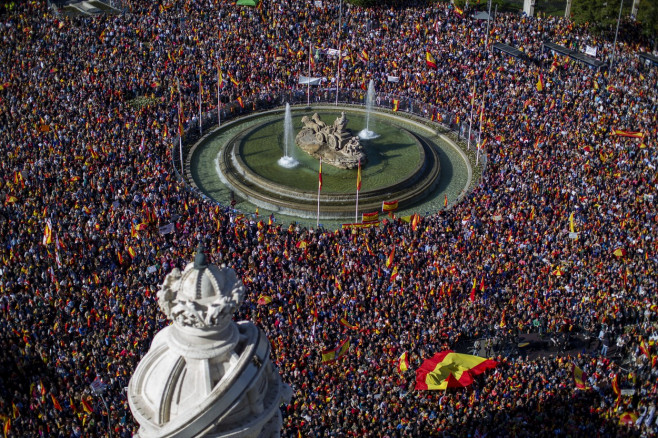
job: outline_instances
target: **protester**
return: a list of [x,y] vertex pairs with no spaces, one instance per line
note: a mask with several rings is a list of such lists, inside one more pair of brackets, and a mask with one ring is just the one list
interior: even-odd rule
[[[623,32],[614,50],[617,68],[607,74],[541,51],[544,39],[581,51],[586,44],[597,48],[597,58],[608,59],[614,43],[562,18],[497,14],[487,43],[499,41],[522,49],[529,61],[511,59],[485,47],[487,23],[460,16],[448,3],[400,2],[394,8],[360,9],[340,2],[324,0],[319,8],[306,2],[262,0],[258,8],[241,8],[227,1],[126,2],[124,14],[79,18],[55,14],[39,1],[17,3],[0,15],[0,128],[6,152],[1,168],[0,328],[1,334],[0,413],[8,436],[108,436],[130,437],[138,428],[129,410],[124,388],[155,333],[168,323],[156,305],[156,292],[166,273],[191,261],[198,242],[203,240],[212,263],[231,265],[247,285],[248,295],[236,318],[254,319],[272,341],[272,357],[295,396],[283,409],[285,437],[358,436],[644,436],[656,433],[658,304],[656,297],[656,147],[658,73],[637,60],[636,52],[649,50],[635,31]],[[179,99],[188,142],[197,134],[200,71],[204,112],[216,111],[218,65],[225,81],[219,95],[227,118],[270,104],[280,91],[299,92],[298,77],[308,73],[309,40],[314,47],[312,76],[326,77],[325,89],[334,84],[338,60],[320,52],[328,47],[342,50],[340,88],[358,93],[371,78],[379,94],[424,102],[450,127],[482,115],[487,163],[480,182],[461,203],[423,218],[416,230],[395,219],[369,230],[314,230],[274,223],[202,199],[178,179],[170,145],[177,132]],[[414,391],[414,369],[438,351],[472,344],[479,339],[499,365],[463,390]],[[534,356],[502,354],[520,333],[580,334],[604,332],[600,344],[561,353],[548,349]],[[350,349],[334,363],[322,363],[321,353],[349,339]],[[110,425],[105,407],[88,387],[98,377],[106,383]],[[397,360],[404,351],[410,355],[410,371],[398,373]],[[575,388],[574,365],[586,374],[583,390]],[[613,134],[613,130],[643,133],[643,138]],[[273,298],[268,305],[256,304],[262,294]],[[426,62],[428,51],[437,63],[435,69]]]

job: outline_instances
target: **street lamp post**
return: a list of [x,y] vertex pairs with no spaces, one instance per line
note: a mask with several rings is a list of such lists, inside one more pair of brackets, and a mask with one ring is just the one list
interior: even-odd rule
[[112,430],[110,412],[109,407],[106,402],[103,396],[108,386],[97,376],[90,386],[92,393],[100,397],[105,407],[107,415],[108,425],[108,432],[109,438],[112,438]]
[[616,44],[619,28],[622,11],[623,5],[623,0],[621,0],[619,13],[618,18],[617,26],[616,27],[615,38],[613,44],[612,52],[610,62],[610,67],[612,70],[613,66],[615,54]]

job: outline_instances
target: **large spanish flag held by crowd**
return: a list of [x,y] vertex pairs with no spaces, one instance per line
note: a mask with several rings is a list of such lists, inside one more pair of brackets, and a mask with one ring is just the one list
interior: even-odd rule
[[427,359],[416,372],[416,390],[444,390],[447,388],[457,388],[469,386],[473,381],[473,377],[497,366],[497,362],[492,360],[472,355],[456,353],[450,350],[435,354],[431,359]]

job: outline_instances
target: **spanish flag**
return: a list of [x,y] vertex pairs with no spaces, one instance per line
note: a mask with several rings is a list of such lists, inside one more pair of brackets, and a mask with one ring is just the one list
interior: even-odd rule
[[3,428],[3,430],[5,438],[8,437],[11,429],[11,419],[7,418],[5,421]]
[[630,412],[625,412],[619,416],[619,424],[622,425],[626,424],[630,425],[634,425],[637,422],[638,416],[636,413]]
[[52,243],[52,227],[50,219],[47,219],[45,227],[42,242],[45,246]]
[[266,305],[272,302],[272,298],[266,295],[262,295],[258,298],[257,303],[259,305]]
[[397,278],[398,274],[398,268],[396,264],[393,269],[391,273],[390,281],[393,282]]
[[642,132],[634,131],[614,130],[614,134],[618,136],[634,138],[640,138],[640,139],[644,138],[644,134]]
[[134,259],[136,255],[136,253],[132,246],[129,246],[128,248],[128,252],[132,260],[133,259]]
[[231,73],[228,73],[229,77],[230,80],[233,85],[237,87],[239,84],[239,82],[233,77]]
[[651,359],[651,355],[649,351],[649,347],[650,348],[646,341],[647,340],[641,340],[640,345],[639,347],[641,352],[649,359]]
[[359,325],[357,323],[356,325],[351,323],[345,318],[341,318],[339,321],[340,324],[345,327],[352,330],[357,330],[359,329]]
[[53,394],[51,394],[52,403],[53,403],[55,409],[59,411],[61,411],[63,410],[60,404]]
[[450,350],[435,354],[431,359],[426,360],[416,372],[416,390],[444,390],[447,388],[457,388],[469,386],[473,381],[473,377],[480,374],[489,369],[494,368],[499,364],[495,361],[476,356],[456,353]]
[[418,213],[415,213],[412,218],[411,225],[413,231],[416,231],[418,227],[418,225],[420,221],[420,217]]
[[361,169],[360,158],[358,164],[357,179],[356,188],[357,192],[361,190],[361,181],[362,183],[361,176]]
[[574,216],[574,212],[573,212],[570,214],[569,221],[570,232],[573,233],[575,232]]
[[473,302],[475,301],[475,295],[477,282],[476,278],[474,278],[472,288],[470,294],[470,301]]
[[435,60],[432,54],[428,51],[426,51],[426,63],[428,67],[435,69],[437,68],[437,65]]
[[365,50],[362,50],[359,55],[359,56],[365,63],[369,62],[369,56]]
[[397,362],[397,368],[398,372],[402,374],[403,373],[409,369],[409,365],[407,352],[404,352],[400,357]]
[[455,7],[454,11],[456,15],[460,16],[458,17],[463,17],[464,15],[464,14],[463,10],[457,7]]
[[399,107],[399,100],[395,99],[393,101],[393,111],[396,112],[398,111]]
[[329,363],[337,360],[346,355],[349,350],[350,344],[349,338],[340,343],[336,348],[329,350],[325,350],[321,352],[322,359],[322,363]]
[[540,92],[544,90],[544,84],[543,75],[541,72],[538,77],[538,80],[536,84],[536,90]]
[[382,211],[386,212],[390,212],[395,211],[398,209],[398,200],[394,200],[396,201],[383,201],[382,206]]
[[574,363],[572,366],[572,373],[574,381],[576,388],[585,390],[590,388],[586,383],[586,374],[577,366]]
[[378,221],[378,218],[379,212],[371,212],[369,213],[363,213],[362,216],[362,221],[363,223],[374,222]]
[[614,255],[617,257],[624,257],[626,254],[626,250],[622,248],[618,248],[613,251],[613,255]]
[[394,260],[395,250],[395,246],[391,251],[388,257],[386,262],[386,266],[387,268],[391,266]]
[[448,201],[447,194],[444,194],[444,208],[447,208],[448,204]]
[[87,413],[92,413],[93,411],[93,409],[91,405],[83,398],[82,397],[81,402],[82,406],[84,411]]
[[612,387],[613,391],[617,397],[618,399],[621,395],[621,392],[619,386],[619,378],[618,374],[615,374],[615,376],[612,381]]
[[244,103],[242,97],[238,97],[237,100],[238,104],[242,107],[240,108],[244,108]]
[[319,171],[318,190],[321,191],[322,187],[322,161],[320,157],[319,164]]

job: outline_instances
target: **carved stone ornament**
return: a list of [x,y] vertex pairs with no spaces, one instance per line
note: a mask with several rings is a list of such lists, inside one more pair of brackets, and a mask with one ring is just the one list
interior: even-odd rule
[[222,266],[208,265],[201,246],[194,262],[187,265],[182,273],[177,268],[167,275],[158,293],[158,305],[173,323],[156,334],[148,351],[137,366],[128,386],[128,400],[132,413],[140,428],[135,438],[189,438],[193,437],[232,438],[279,438],[282,425],[280,405],[289,402],[292,394],[289,386],[282,382],[277,369],[270,359],[270,343],[263,331],[248,321],[233,322],[233,314],[242,302],[245,288],[233,269]]
[[359,162],[365,164],[367,157],[358,137],[352,135],[346,127],[348,121],[343,112],[330,126],[322,121],[316,112],[310,119],[307,115],[301,119],[304,126],[295,139],[297,146],[317,159],[321,158],[323,162],[336,167],[346,169],[353,169],[357,167]]

